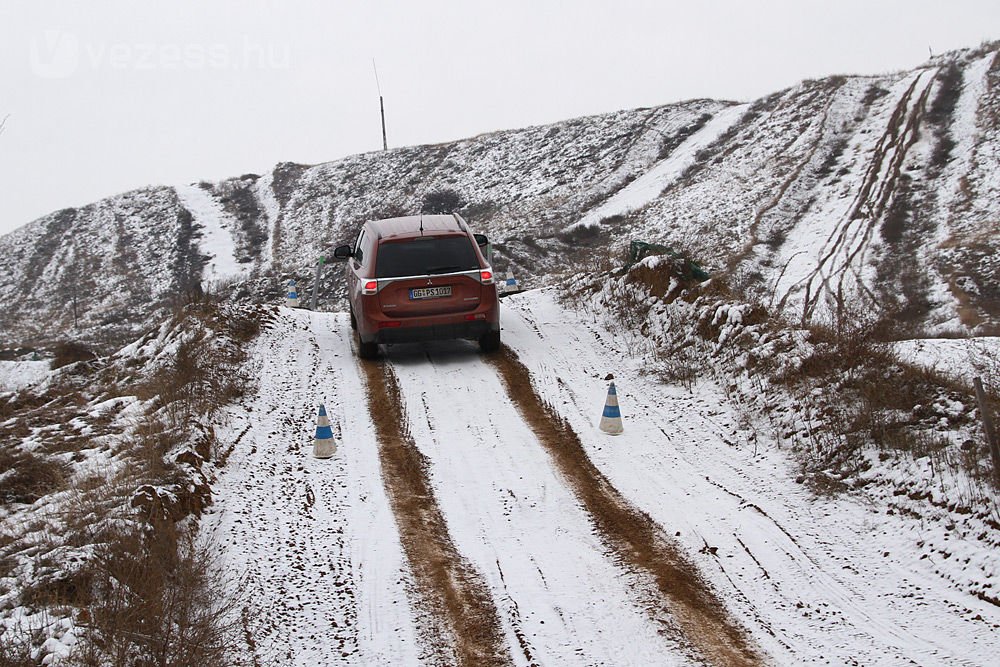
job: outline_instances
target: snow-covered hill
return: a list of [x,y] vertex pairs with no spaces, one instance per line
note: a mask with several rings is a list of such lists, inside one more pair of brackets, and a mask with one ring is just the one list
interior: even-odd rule
[[[495,241],[499,268],[510,264],[530,287],[553,273],[602,265],[632,239],[667,242],[690,250],[709,270],[729,272],[749,292],[805,320],[855,301],[881,308],[898,321],[935,330],[997,332],[1000,315],[1000,58],[995,44],[938,57],[911,71],[864,77],[836,76],[801,84],[746,105],[701,100],[576,119],[545,126],[492,133],[450,143],[368,153],[314,166],[283,163],[269,173],[177,188],[153,187],[112,197],[86,207],[55,212],[0,239],[0,345],[39,341],[74,335],[109,344],[122,341],[156,321],[179,295],[236,281],[234,296],[279,299],[282,276],[295,275],[308,291],[315,262],[335,244],[350,241],[365,219],[416,211],[428,191],[452,188],[463,197],[463,215]],[[340,273],[328,272],[321,291],[331,308],[339,307]]]

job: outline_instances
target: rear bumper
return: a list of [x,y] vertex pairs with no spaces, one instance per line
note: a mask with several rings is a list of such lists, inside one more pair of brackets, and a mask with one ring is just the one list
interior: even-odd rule
[[499,329],[498,325],[485,321],[472,321],[468,322],[435,325],[387,328],[378,330],[371,339],[364,341],[369,342],[373,341],[382,344],[406,343],[439,340],[461,339],[476,340],[489,331]]

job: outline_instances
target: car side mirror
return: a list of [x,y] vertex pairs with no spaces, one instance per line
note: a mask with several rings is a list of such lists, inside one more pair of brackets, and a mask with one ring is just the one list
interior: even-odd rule
[[337,247],[334,251],[333,255],[334,259],[343,261],[348,259],[354,255],[351,245],[342,245]]
[[478,246],[483,253],[488,263],[492,266],[493,260],[493,249],[486,235],[479,233],[475,233],[473,236]]

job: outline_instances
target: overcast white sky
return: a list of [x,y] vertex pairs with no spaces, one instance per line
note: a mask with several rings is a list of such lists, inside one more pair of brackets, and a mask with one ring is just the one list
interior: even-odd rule
[[149,184],[173,184],[266,171],[278,161],[316,163],[382,147],[372,58],[376,58],[385,102],[390,147],[447,141],[491,130],[546,123],[582,115],[705,97],[747,101],[807,79],[836,74],[869,74],[914,67],[935,53],[1000,38],[1000,1],[858,0],[577,1],[536,0],[368,2],[172,0],[168,2],[5,0],[0,8],[0,120],[9,114],[0,144],[0,235],[56,209],[87,204],[102,197]]

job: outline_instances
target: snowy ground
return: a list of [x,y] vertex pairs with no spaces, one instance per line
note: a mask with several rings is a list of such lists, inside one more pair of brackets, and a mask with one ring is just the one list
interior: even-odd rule
[[990,370],[994,373],[1000,373],[1000,337],[978,337],[974,338],[942,339],[920,339],[901,341],[894,344],[894,349],[903,360],[934,370],[959,377],[967,380],[976,375],[982,375]]
[[210,257],[204,271],[204,279],[211,282],[216,282],[239,275],[246,272],[246,267],[239,264],[235,256],[236,252],[231,228],[237,224],[235,220],[225,212],[221,204],[213,198],[211,194],[195,184],[174,187],[178,196],[186,209],[191,212],[195,224],[201,226],[199,244],[203,253]]
[[[845,497],[818,500],[796,483],[794,465],[770,442],[748,442],[720,388],[704,382],[690,392],[657,384],[603,329],[559,307],[548,293],[532,292],[506,299],[505,340],[536,375],[542,395],[558,407],[580,435],[592,459],[625,495],[667,529],[676,531],[738,617],[743,617],[778,664],[969,664],[988,664],[1000,646],[996,633],[1000,611],[994,606],[953,590],[934,573],[915,546],[925,527]],[[607,388],[604,376],[614,372],[626,432],[612,440],[596,429]]]
[[47,359],[42,361],[0,361],[0,393],[10,391],[18,391],[42,381],[48,376],[50,363]]
[[[585,316],[563,309],[548,292],[534,291],[504,300],[504,339],[531,371],[534,389],[572,425],[592,461],[621,494],[680,542],[727,608],[774,664],[989,665],[1000,651],[1000,609],[952,587],[914,545],[923,531],[920,521],[891,515],[848,496],[817,499],[795,481],[794,466],[773,442],[749,440],[718,387],[701,382],[690,392],[656,383],[612,336]],[[258,396],[231,412],[221,439],[235,444],[215,488],[216,502],[203,531],[223,549],[244,603],[243,622],[260,664],[383,665],[436,664],[421,635],[428,611],[416,593],[380,472],[377,442],[346,316],[281,309],[279,321],[259,338],[251,365],[261,384]],[[697,662],[684,640],[647,612],[630,573],[601,540],[593,521],[509,397],[497,372],[470,344],[460,342],[393,347],[386,358],[398,380],[412,439],[426,459],[426,472],[454,545],[488,585],[514,665],[671,665]],[[327,406],[341,448],[332,460],[310,457],[315,410],[320,401]],[[606,373],[615,374],[626,433],[610,438],[596,428],[607,389]]]
[[[349,342],[347,316],[281,309],[282,319],[259,341],[253,363],[260,385],[257,400],[232,411],[225,436],[235,443],[221,479],[215,484],[216,504],[204,524],[204,535],[226,553],[227,569],[235,575],[241,592],[245,630],[255,638],[255,656],[263,664],[305,665],[416,664],[417,642],[406,590],[409,581],[394,524],[380,480],[374,434],[365,409],[365,397]],[[340,447],[335,458],[321,461],[310,456],[318,404],[324,403]]]
[[599,224],[603,219],[617,215],[623,215],[642,208],[658,198],[664,190],[681,176],[687,168],[695,162],[697,153],[712,143],[737,122],[750,105],[744,104],[730,107],[719,112],[697,132],[692,135],[667,157],[653,166],[644,174],[618,192],[601,205],[587,213],[581,220],[566,229],[570,229]]

